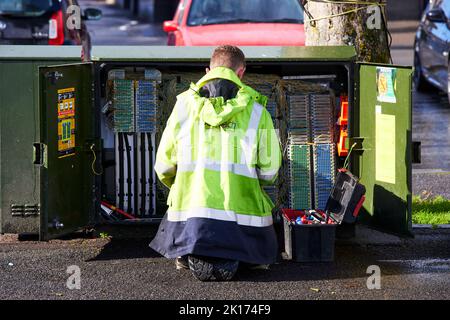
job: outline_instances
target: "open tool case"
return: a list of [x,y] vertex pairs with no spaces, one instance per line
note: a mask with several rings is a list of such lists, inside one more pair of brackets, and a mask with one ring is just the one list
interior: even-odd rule
[[[292,260],[299,262],[330,262],[334,260],[334,254],[336,227],[344,221],[349,223],[355,222],[360,209],[365,199],[365,187],[359,183],[357,178],[349,172],[345,170],[340,170],[336,177],[336,181],[329,197],[324,211],[320,210],[305,210],[281,209],[284,225],[285,259]],[[314,211],[315,216],[323,216],[324,223],[298,224],[297,221],[298,218],[305,220],[310,211]]]

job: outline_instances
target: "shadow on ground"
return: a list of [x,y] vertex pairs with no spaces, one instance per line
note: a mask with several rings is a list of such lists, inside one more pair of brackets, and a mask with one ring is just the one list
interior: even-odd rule
[[[379,266],[384,276],[416,274],[441,274],[450,272],[450,248],[447,244],[450,238],[450,233],[443,231],[439,237],[432,233],[419,234],[413,239],[403,239],[395,243],[359,244],[357,242],[337,241],[336,245],[334,262],[328,263],[299,263],[283,260],[271,266],[269,270],[252,270],[240,268],[234,281],[259,283],[348,279],[368,277],[367,268],[372,265]],[[87,261],[97,261],[145,258],[153,262],[157,261],[170,273],[181,272],[175,270],[174,261],[166,259],[148,247],[152,237],[135,239],[111,239],[102,249],[98,255]],[[182,270],[180,276],[192,276],[188,270]]]
[[162,258],[162,256],[153,250],[148,246],[152,238],[119,239],[115,239],[113,238],[103,247],[99,255],[88,261],[109,260],[125,259],[148,258]]

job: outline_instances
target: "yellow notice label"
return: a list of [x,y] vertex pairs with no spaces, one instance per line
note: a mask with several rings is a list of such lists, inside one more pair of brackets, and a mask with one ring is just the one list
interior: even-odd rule
[[75,118],[66,118],[58,120],[58,151],[59,157],[63,157],[75,154]]
[[66,93],[70,93],[75,91],[75,88],[71,87],[72,88],[68,88],[60,89],[56,92],[59,94]]
[[395,116],[383,114],[376,112],[376,163],[375,167],[376,173],[376,179],[377,181],[395,184],[396,178],[396,171],[395,166],[396,162],[395,155]]
[[58,90],[57,102],[58,118],[58,152],[59,158],[70,156],[75,154],[75,137],[76,133],[75,128],[76,124],[75,119],[75,113],[76,95],[75,88],[66,88]]

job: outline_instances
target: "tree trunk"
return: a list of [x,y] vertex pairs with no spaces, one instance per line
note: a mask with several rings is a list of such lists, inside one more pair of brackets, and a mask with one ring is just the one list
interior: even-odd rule
[[[311,20],[305,13],[306,46],[323,45],[329,46],[338,45],[351,45],[355,47],[359,61],[369,62],[386,63],[390,63],[390,55],[386,30],[383,16],[385,11],[377,6],[358,5],[348,4],[333,4],[321,2],[306,2],[305,8],[312,16]],[[340,15],[339,14],[356,9],[358,10],[346,14]],[[332,15],[339,15],[334,17],[328,17]],[[315,21],[310,21],[313,19],[320,19]]]

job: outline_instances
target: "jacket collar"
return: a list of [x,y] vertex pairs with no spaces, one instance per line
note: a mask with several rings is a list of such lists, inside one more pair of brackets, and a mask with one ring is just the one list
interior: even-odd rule
[[241,81],[234,71],[231,69],[224,67],[216,67],[209,72],[197,82],[195,86],[199,89],[205,85],[208,82],[214,79],[225,79],[230,81],[234,83],[240,88],[244,87],[243,83]]

